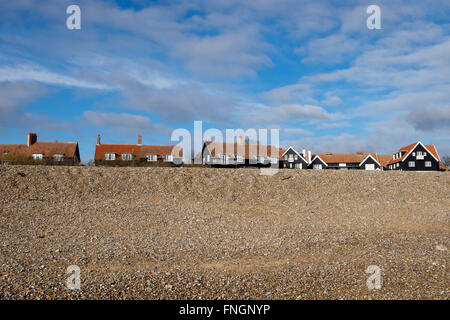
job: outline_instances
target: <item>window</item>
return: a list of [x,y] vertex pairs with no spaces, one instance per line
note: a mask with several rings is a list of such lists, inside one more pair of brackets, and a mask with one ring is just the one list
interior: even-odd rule
[[288,158],[287,154],[286,156],[285,154],[284,159],[287,160]]
[[133,159],[133,154],[131,153],[122,153],[122,160],[125,160],[129,161]]
[[4,155],[8,155],[9,154],[9,150],[4,150],[3,153]]
[[64,159],[64,155],[62,154],[54,154],[53,156],[54,160],[60,162],[58,161],[63,161]]
[[105,160],[111,161],[115,160],[116,156],[115,153],[105,153]]
[[399,163],[398,164],[397,162],[396,167],[399,167]]
[[167,161],[173,161],[173,155],[169,154],[164,156],[166,162]]
[[346,163],[339,163],[339,167],[346,167]]
[[294,162],[294,156],[291,154],[290,153],[288,160],[288,162]]
[[425,161],[425,167],[431,167],[432,165],[431,161]]
[[273,164],[277,164],[278,162],[278,158],[271,157],[270,159],[270,163]]
[[295,160],[298,160],[298,156],[296,155],[294,156]]
[[411,167],[415,167],[415,162],[413,161],[409,161],[408,166]]
[[34,160],[42,160],[43,158],[43,154],[32,154],[33,161]]
[[422,152],[423,151],[417,151],[416,159],[422,160],[423,158],[424,160],[424,156]]
[[147,154],[147,162],[157,161],[157,154]]
[[263,156],[257,156],[257,162],[260,163],[264,163],[265,159],[265,157]]
[[244,157],[240,155],[239,155],[237,156],[236,157],[236,161],[239,162],[244,162]]
[[317,170],[321,170],[322,168],[322,164],[314,164],[313,167],[313,169]]

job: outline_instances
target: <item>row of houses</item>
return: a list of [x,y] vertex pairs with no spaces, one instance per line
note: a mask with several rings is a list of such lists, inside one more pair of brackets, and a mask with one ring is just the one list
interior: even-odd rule
[[[397,170],[430,171],[447,170],[446,166],[442,164],[435,145],[423,145],[420,141],[400,148],[392,155],[380,155],[374,152],[370,153],[359,152],[353,153],[313,153],[309,150],[304,149],[300,152],[292,147],[285,149],[244,141],[243,137],[238,137],[236,142],[232,143],[215,142],[209,141],[204,142],[201,153],[195,156],[196,163],[201,163],[206,166],[217,167],[266,167],[275,166],[280,168],[301,170],[305,169],[322,170],[326,169],[343,170]],[[124,166],[130,165],[147,166],[178,166],[183,164],[183,151],[180,146],[168,145],[144,145],[140,135],[136,144],[102,144],[98,134],[94,158],[95,165]],[[33,133],[27,133],[27,144],[0,144],[0,162],[4,164],[53,164],[76,165],[80,163],[79,147],[77,142],[43,142],[37,141],[37,135]]]

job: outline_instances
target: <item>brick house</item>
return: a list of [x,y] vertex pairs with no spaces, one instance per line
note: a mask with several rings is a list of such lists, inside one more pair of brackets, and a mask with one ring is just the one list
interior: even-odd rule
[[38,141],[36,133],[27,133],[27,144],[0,144],[0,162],[4,164],[41,164],[64,165],[78,165],[80,161],[79,147],[77,142],[58,142],[60,141],[50,142]]
[[183,156],[181,147],[172,145],[142,145],[142,136],[138,136],[138,144],[101,144],[100,135],[98,135],[94,159],[96,165],[128,166],[132,165],[145,166],[166,166],[181,165]]
[[203,146],[201,155],[203,164],[216,167],[269,167],[273,165],[281,167],[283,160],[282,156],[285,151],[282,149],[275,146],[270,146],[243,142],[245,141],[240,136],[237,143],[214,142],[206,141]]

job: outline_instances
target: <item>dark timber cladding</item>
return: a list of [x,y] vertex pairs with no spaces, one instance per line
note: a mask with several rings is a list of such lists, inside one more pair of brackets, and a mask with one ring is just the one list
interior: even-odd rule
[[308,165],[307,159],[306,161],[305,157],[307,155],[302,155],[296,151],[293,147],[289,147],[284,153],[282,156],[283,165],[281,166],[284,168],[295,169],[306,169]]
[[440,160],[439,156],[436,149],[434,145],[425,145],[419,142],[400,148],[393,156],[392,160],[388,161],[387,168],[391,170],[425,171],[435,171],[439,170]]

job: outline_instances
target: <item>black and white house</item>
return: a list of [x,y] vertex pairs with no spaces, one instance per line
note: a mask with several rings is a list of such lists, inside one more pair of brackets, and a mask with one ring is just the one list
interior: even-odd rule
[[386,168],[390,170],[398,170],[421,171],[438,171],[440,167],[440,159],[436,149],[434,145],[425,145],[419,141],[417,142],[400,148],[397,152],[393,154],[392,159],[387,163]]
[[282,155],[282,159],[283,163],[282,167],[284,168],[295,169],[307,169],[308,165],[308,161],[306,159],[306,151],[304,148],[302,154],[298,153],[294,148],[290,146]]

